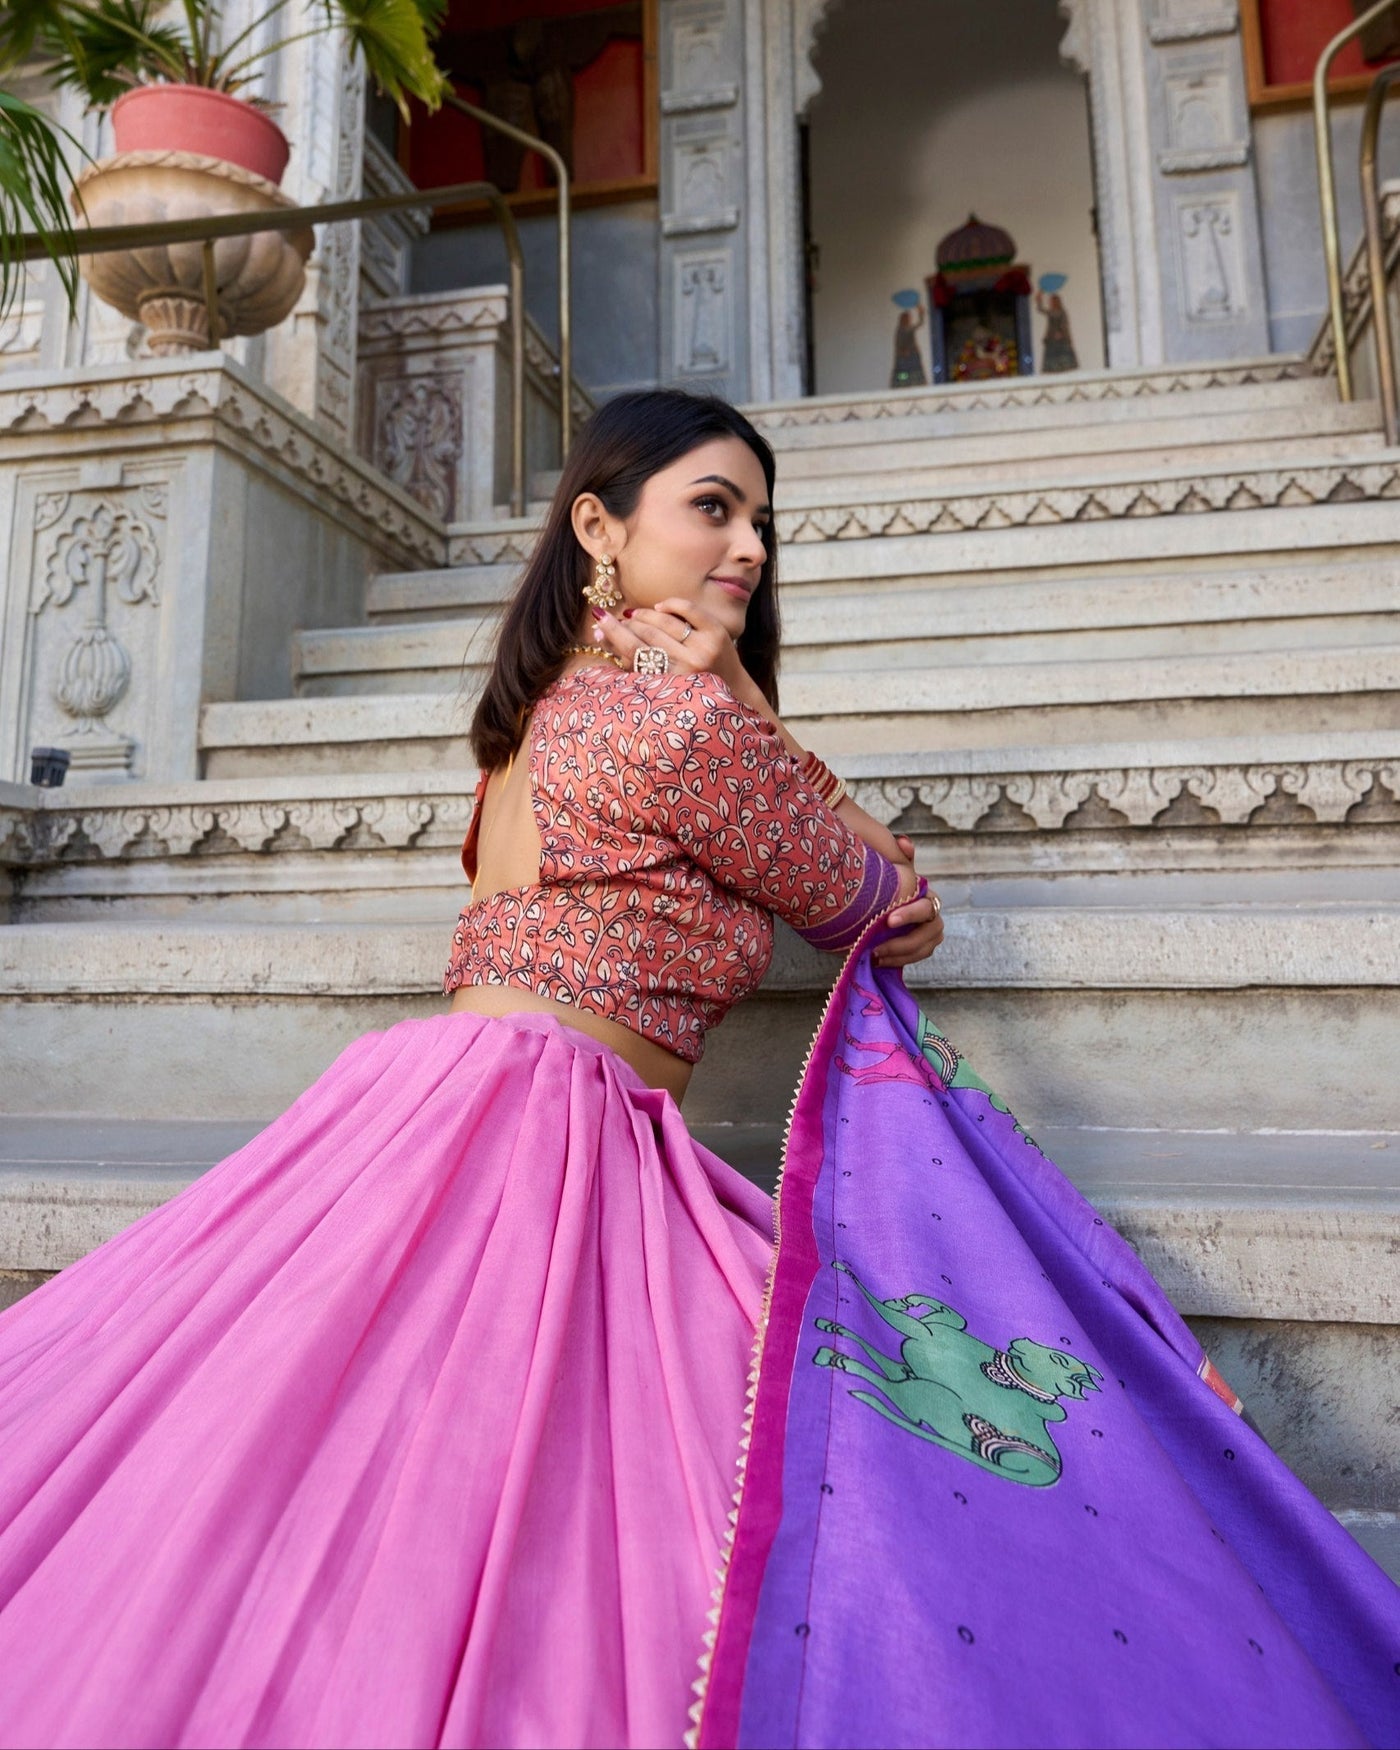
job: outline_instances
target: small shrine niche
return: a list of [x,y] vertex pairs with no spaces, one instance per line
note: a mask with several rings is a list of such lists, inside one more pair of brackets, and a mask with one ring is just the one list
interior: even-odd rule
[[938,271],[926,281],[932,321],[930,339],[934,383],[945,383],[1034,374],[1031,310],[1032,285],[1028,267],[1015,261],[1016,244],[1008,232],[970,216],[967,223],[942,238],[936,253]]

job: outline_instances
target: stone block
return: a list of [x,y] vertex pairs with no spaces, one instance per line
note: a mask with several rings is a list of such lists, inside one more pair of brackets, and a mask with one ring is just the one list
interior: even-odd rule
[[[372,301],[361,307],[358,354],[359,450],[384,474],[445,523],[486,516],[509,502],[511,473],[510,355],[507,288],[503,284],[458,292],[401,295]],[[558,465],[560,439],[558,361],[533,322],[526,319],[526,475]],[[576,389],[576,417],[585,414],[589,404]]]
[[198,714],[204,700],[288,692],[292,628],[360,619],[367,577],[385,564],[430,563],[442,556],[443,527],[229,359],[145,360],[119,367],[6,376],[0,384],[0,552],[6,560],[0,599],[0,776],[23,781],[33,744],[64,746],[72,755],[69,781],[194,778],[199,771]]

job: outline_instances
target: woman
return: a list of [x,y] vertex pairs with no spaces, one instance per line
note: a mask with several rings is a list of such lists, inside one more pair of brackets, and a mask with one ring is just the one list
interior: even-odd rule
[[770,1201],[688,1136],[676,1110],[708,1029],[763,976],[778,914],[827,949],[849,946],[884,912],[894,933],[878,954],[892,968],[931,953],[942,934],[935,901],[921,895],[910,857],[784,729],[774,710],[778,639],[771,451],[746,420],[724,404],[661,391],[612,401],[581,435],[505,624],[471,733],[483,780],[464,856],[474,891],[452,941],[450,1013],[361,1038],[271,1127],[192,1186],[0,1317],[0,1743],[23,1745],[655,1745],[680,1739],[733,1484],[750,1354],[772,1248]]

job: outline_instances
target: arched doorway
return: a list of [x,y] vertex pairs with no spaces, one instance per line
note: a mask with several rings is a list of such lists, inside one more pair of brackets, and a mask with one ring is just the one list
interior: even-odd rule
[[[1084,77],[1060,58],[1065,19],[1049,0],[861,0],[829,7],[814,45],[813,68],[821,88],[807,111],[804,206],[813,262],[809,308],[811,393],[877,391],[889,385],[897,310],[892,294],[926,287],[939,239],[973,214],[1010,232],[1033,280],[1056,275],[1079,367],[1092,370],[1106,363],[1087,86]],[[1046,362],[1043,345],[1044,318],[1035,319],[1034,366],[1065,362],[1065,352]],[[927,321],[918,338],[925,371],[930,368]]]

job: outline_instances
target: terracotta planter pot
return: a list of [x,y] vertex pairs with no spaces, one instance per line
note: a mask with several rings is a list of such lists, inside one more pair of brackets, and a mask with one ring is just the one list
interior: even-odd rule
[[185,152],[233,164],[275,185],[280,183],[291,150],[284,134],[266,114],[240,98],[198,86],[159,82],[127,91],[110,109],[116,154],[139,152]]
[[[184,151],[123,153],[83,168],[70,199],[77,215],[91,225],[146,224],[235,212],[269,212],[295,204],[269,181],[226,161]],[[203,245],[194,242],[147,246],[79,258],[79,270],[99,298],[147,327],[149,349],[158,356],[200,350],[210,346],[208,311],[204,296]],[[311,227],[286,233],[264,232],[216,240],[213,246],[219,337],[260,333],[282,321],[294,307],[305,281],[305,263],[315,242]]]

